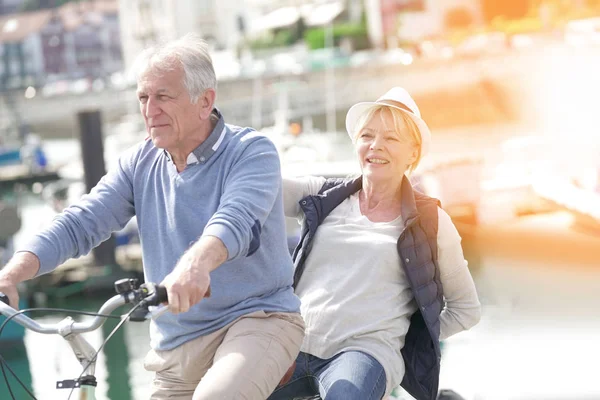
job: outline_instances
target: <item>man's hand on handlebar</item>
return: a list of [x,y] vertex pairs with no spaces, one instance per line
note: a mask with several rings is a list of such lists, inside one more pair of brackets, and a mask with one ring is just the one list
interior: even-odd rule
[[33,278],[37,273],[40,267],[40,262],[38,258],[35,254],[28,252],[17,252],[3,268],[0,272],[0,292],[2,292],[9,298],[11,307],[18,310],[19,298],[17,287],[18,284],[26,280]]
[[223,243],[219,238],[212,236],[202,236],[199,240],[190,247],[183,255],[173,270],[161,283],[167,289],[169,300],[169,310],[174,314],[185,312],[206,297],[210,297],[211,293],[210,284],[210,272],[217,268],[227,260],[228,254],[227,249]]
[[0,292],[6,296],[7,300],[6,302],[14,309],[18,310],[19,300],[19,295],[17,290],[16,285],[0,276]]
[[206,297],[210,297],[210,277],[209,273],[201,268],[196,268],[192,265],[180,262],[176,268],[161,283],[167,290],[169,302],[169,310],[175,314],[188,311],[191,307]]

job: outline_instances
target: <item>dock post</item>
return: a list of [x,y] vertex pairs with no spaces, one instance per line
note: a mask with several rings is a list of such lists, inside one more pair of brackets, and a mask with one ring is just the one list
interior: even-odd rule
[[[84,175],[86,187],[86,193],[89,193],[106,173],[104,160],[103,137],[101,115],[100,111],[96,110],[81,111],[77,114],[79,126],[81,154],[84,170]],[[112,236],[93,250],[93,254],[97,265],[101,266],[112,265],[117,265],[115,254],[116,244],[114,236]]]

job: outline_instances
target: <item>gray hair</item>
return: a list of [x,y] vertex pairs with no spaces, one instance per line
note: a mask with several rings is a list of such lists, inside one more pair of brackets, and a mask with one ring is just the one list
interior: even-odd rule
[[183,83],[190,97],[191,103],[196,103],[201,94],[206,90],[217,88],[217,79],[208,49],[208,44],[198,35],[191,32],[178,39],[162,43],[145,49],[136,59],[133,65],[132,71],[137,80],[145,72],[151,70],[162,72],[169,72],[181,65],[184,72]]

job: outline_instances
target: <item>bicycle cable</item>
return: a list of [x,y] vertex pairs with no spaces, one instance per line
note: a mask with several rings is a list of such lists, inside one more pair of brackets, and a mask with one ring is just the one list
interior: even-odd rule
[[8,379],[6,375],[5,366],[11,374],[28,394],[31,397],[35,400],[35,396],[30,392],[26,386],[18,377],[15,373],[10,367],[7,362],[1,354],[0,357],[0,368],[4,377],[9,392],[12,399],[15,400],[15,397],[11,387],[8,382]]
[[[75,310],[52,308],[30,308],[17,311],[16,313],[10,316],[6,317],[5,321],[0,326],[0,338],[5,327],[9,321],[19,315],[30,312],[42,312],[65,313],[77,315],[83,315],[110,318],[121,319],[121,316],[101,314],[98,313]],[[32,394],[24,383],[20,380],[4,358],[0,354],[0,367],[6,385],[9,391],[12,400],[16,400],[11,387],[4,367],[6,367],[16,380],[32,399],[37,400],[37,398]]]
[[[95,352],[94,356],[90,359],[75,382],[78,382],[82,377],[90,365],[95,362],[97,357],[107,343],[112,337],[116,332],[116,331],[122,327],[124,323],[128,320],[130,316],[135,310],[146,304],[142,301],[134,305],[128,313],[123,316],[118,317],[122,319],[110,333],[99,347]],[[70,400],[76,386],[72,387],[67,400]]]

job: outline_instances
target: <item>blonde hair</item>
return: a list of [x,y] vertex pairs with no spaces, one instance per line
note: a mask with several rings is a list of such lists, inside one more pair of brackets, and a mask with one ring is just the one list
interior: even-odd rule
[[[352,134],[352,139],[355,143],[359,134],[370,121],[379,113],[379,116],[386,129],[392,128],[401,139],[408,142],[416,148],[418,152],[417,157],[413,163],[407,167],[407,175],[410,175],[418,166],[421,160],[421,152],[422,138],[418,127],[412,118],[405,112],[395,107],[379,104],[377,104],[370,107],[360,115],[355,126],[355,130]],[[392,115],[393,127],[389,127],[385,126],[384,110],[388,112]],[[408,129],[403,128],[408,127]]]

